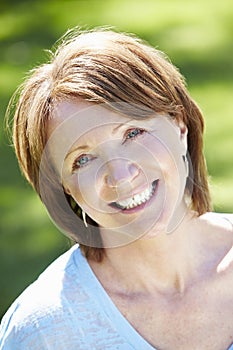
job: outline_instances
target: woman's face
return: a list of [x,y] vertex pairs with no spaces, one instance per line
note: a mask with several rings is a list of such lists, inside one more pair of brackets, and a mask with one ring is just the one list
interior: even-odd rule
[[[154,115],[153,118],[137,120],[123,116],[99,105],[81,101],[77,102],[62,102],[57,105],[48,126],[49,141],[48,145],[56,168],[61,175],[63,186],[65,190],[93,220],[97,222],[103,232],[118,233],[120,240],[133,240],[143,236],[150,237],[159,231],[166,230],[176,212],[183,208],[183,198],[187,174],[187,170],[181,155],[186,155],[186,127],[165,115]],[[106,245],[112,245],[108,239]]]

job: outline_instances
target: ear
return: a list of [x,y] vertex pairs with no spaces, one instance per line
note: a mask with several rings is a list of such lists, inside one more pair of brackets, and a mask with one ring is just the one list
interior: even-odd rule
[[65,193],[69,195],[71,195],[71,192],[69,188],[64,186],[65,185],[62,186]]
[[178,121],[178,125],[180,132],[180,140],[184,148],[185,153],[186,155],[187,149],[187,141],[188,129],[184,122],[181,120]]

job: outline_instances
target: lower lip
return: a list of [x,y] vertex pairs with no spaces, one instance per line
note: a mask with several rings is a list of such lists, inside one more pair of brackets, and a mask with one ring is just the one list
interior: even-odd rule
[[153,195],[151,196],[149,200],[144,203],[141,204],[133,208],[125,209],[121,209],[120,212],[124,214],[132,214],[137,212],[143,209],[152,202],[157,193],[159,184],[159,182],[157,179]]

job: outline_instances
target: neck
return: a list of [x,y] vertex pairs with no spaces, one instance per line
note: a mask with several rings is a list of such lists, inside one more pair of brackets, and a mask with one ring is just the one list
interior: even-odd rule
[[[154,238],[149,238],[139,239],[125,246],[116,248],[106,248],[106,256],[102,264],[103,278],[106,282],[107,278],[111,284],[113,275],[116,282],[115,286],[119,286],[119,291],[125,289],[126,293],[143,292],[152,293],[156,290],[161,293],[176,294],[182,294],[188,286],[190,280],[195,279],[197,261],[196,254],[199,248],[198,238],[195,234],[193,226],[191,222],[195,221],[194,214],[189,211],[183,219],[179,226],[170,234],[163,232],[158,233]],[[95,272],[95,264],[90,262],[91,265]]]

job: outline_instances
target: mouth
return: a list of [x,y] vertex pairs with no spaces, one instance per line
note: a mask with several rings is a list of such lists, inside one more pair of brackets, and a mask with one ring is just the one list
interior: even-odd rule
[[110,205],[122,210],[127,210],[135,208],[140,206],[143,204],[144,204],[150,200],[150,199],[154,194],[156,190],[159,179],[152,182],[152,183],[148,188],[141,192],[135,195],[134,196],[120,201],[112,202]]

